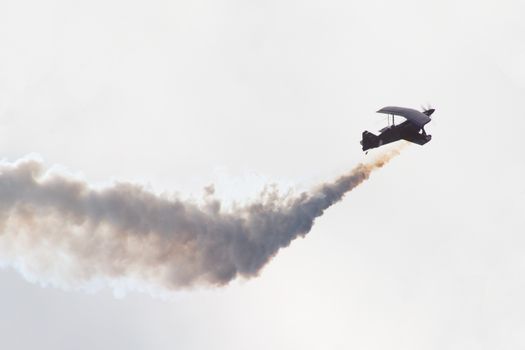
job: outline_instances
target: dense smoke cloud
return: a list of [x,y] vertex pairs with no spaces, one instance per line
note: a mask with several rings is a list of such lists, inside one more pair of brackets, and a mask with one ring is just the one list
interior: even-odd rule
[[0,164],[0,260],[4,265],[13,266],[29,279],[42,283],[69,288],[81,288],[98,283],[114,285],[119,281],[132,281],[163,290],[179,289],[199,285],[223,285],[240,276],[247,278],[256,276],[262,268],[280,249],[289,245],[292,240],[309,232],[314,222],[328,207],[342,199],[345,194],[367,179],[372,171],[382,166],[399,153],[394,150],[368,163],[360,164],[347,174],[305,193],[282,195],[273,190],[263,192],[257,200],[246,205],[225,209],[221,207],[221,202],[209,195],[203,204],[153,194],[136,185],[119,183],[101,190],[94,189],[84,182],[63,176],[49,174],[39,161],[25,159],[17,162]]

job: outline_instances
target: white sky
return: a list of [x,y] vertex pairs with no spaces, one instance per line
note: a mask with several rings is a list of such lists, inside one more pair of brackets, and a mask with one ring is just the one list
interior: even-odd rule
[[438,110],[428,129],[434,137],[425,147],[413,146],[319,219],[309,235],[281,251],[256,279],[238,282],[226,288],[179,293],[169,302],[135,292],[116,300],[108,289],[99,293],[67,292],[31,284],[10,269],[0,270],[0,347],[7,349],[387,349],[513,349],[525,347],[525,237],[525,161],[523,144],[525,75],[524,6],[522,1],[336,1],[332,0],[282,1],[68,1],[4,0],[0,2],[0,150],[9,161],[36,151],[51,165],[57,163],[97,184],[117,179],[140,182],[155,190],[199,196],[203,187],[215,181],[224,197],[252,196],[266,181],[304,187],[335,177],[365,159],[358,142],[364,129],[377,131],[386,121],[374,111],[385,105],[413,106],[430,103]]

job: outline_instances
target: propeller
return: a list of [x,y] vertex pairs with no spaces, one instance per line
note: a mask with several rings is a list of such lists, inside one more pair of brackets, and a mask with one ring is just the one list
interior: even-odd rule
[[[430,103],[427,103],[426,106],[422,105],[421,106],[422,109],[424,114],[428,116],[431,120],[432,119],[432,115],[435,110]],[[437,121],[434,121],[434,123],[437,127]]]
[[427,103],[426,107],[422,105],[421,106],[422,109],[424,114],[426,114],[430,119],[432,114],[435,110],[434,107],[433,109],[430,103]]

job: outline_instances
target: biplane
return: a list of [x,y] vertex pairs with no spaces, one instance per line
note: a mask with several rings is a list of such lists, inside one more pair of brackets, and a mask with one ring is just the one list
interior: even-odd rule
[[[379,131],[379,136],[367,131],[363,131],[361,143],[363,151],[364,151],[400,140],[404,140],[421,145],[425,144],[430,141],[432,137],[426,133],[424,126],[431,121],[431,115],[436,110],[432,108],[424,109],[422,112],[414,109],[401,107],[390,106],[377,110],[377,113],[388,114],[388,125]],[[396,125],[393,117],[398,116],[405,118],[406,120]],[[390,125],[390,115],[392,119],[392,123]]]

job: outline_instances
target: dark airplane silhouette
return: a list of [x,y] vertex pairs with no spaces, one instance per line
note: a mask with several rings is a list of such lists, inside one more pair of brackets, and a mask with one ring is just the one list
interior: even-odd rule
[[[409,108],[389,106],[379,110],[376,112],[387,114],[392,116],[392,124],[380,130],[380,134],[376,135],[368,131],[362,132],[362,138],[361,145],[364,152],[372,148],[376,148],[389,143],[403,139],[421,145],[425,144],[431,140],[431,135],[427,135],[423,127],[431,120],[430,116],[436,110],[432,108],[427,109],[422,112]],[[405,118],[406,120],[400,124],[395,125],[394,118],[397,115]]]

